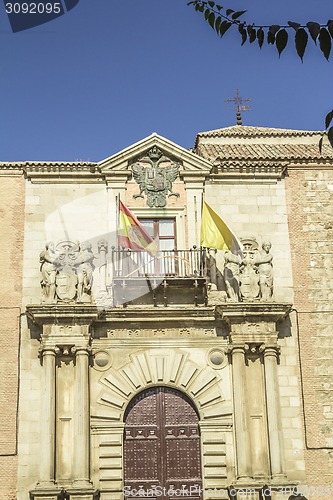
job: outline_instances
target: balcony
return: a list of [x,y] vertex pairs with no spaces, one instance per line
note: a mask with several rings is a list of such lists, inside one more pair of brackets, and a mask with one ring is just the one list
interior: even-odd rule
[[166,250],[160,251],[154,256],[144,251],[122,250],[112,249],[111,254],[112,292],[114,305],[147,305],[160,306],[191,304],[198,305],[207,303],[206,283],[207,279],[206,258],[206,250],[194,248],[189,250]]

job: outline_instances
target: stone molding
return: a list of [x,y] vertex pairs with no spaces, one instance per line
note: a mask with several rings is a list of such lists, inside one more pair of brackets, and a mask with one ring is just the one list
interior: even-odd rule
[[192,361],[186,352],[176,348],[163,349],[150,349],[139,351],[130,356],[131,361],[121,368],[116,370],[111,368],[107,374],[101,377],[100,382],[103,386],[97,402],[101,410],[101,414],[92,415],[93,427],[97,430],[102,419],[122,422],[125,409],[132,398],[141,391],[154,386],[166,386],[174,388],[186,394],[194,403],[202,421],[219,418],[222,424],[226,417],[228,424],[232,413],[231,406],[224,397],[221,385],[221,376],[209,366],[201,368]]

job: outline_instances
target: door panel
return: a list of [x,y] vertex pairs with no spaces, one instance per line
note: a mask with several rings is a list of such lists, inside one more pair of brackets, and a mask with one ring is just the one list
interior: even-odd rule
[[[201,497],[201,489],[202,485],[201,476],[200,450],[199,419],[194,408],[184,395],[173,389],[159,387],[145,391],[137,396],[130,404],[125,415],[124,461],[125,483],[125,491],[132,491],[131,497],[154,496],[154,487],[158,489],[158,497],[162,499],[178,497],[192,499]],[[179,490],[184,492],[179,495],[175,495],[171,490]]]

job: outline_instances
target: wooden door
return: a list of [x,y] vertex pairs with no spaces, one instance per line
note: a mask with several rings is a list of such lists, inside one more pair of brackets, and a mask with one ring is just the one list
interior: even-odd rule
[[125,415],[124,458],[124,473],[125,495],[129,497],[172,499],[182,498],[197,499],[202,498],[201,491],[202,485],[201,476],[199,420],[196,412],[189,400],[180,392],[169,388],[157,387],[142,392],[130,403]]

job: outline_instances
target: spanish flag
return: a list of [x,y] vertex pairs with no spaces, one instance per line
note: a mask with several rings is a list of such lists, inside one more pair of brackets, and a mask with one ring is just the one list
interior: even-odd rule
[[242,254],[242,247],[240,242],[231,230],[214,210],[204,201],[203,202],[200,237],[200,243],[202,247],[220,250],[229,251],[236,254]]
[[140,251],[147,251],[151,256],[156,256],[158,248],[155,242],[151,237],[132,212],[120,201],[119,204],[119,215],[118,238],[118,243],[119,247]]

